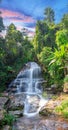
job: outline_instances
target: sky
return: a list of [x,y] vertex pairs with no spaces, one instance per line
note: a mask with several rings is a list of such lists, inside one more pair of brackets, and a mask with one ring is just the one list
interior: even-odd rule
[[7,26],[11,23],[14,23],[20,31],[23,27],[25,27],[33,31],[35,30],[35,27],[37,20],[42,20],[44,17],[44,9],[48,7],[50,7],[54,10],[55,14],[55,22],[58,23],[61,19],[63,15],[63,14],[68,13],[68,0],[2,0],[2,2],[0,4],[0,11],[2,12],[1,16],[2,14],[3,20],[5,25]]

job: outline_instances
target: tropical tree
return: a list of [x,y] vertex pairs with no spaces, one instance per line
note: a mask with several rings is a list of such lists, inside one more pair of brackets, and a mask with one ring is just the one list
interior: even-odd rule
[[44,21],[38,21],[36,25],[36,34],[34,38],[33,43],[36,54],[38,54],[39,52],[39,55],[42,50],[42,48],[46,47],[47,46],[52,48],[53,50],[54,48],[55,47],[56,47],[55,41],[56,37],[56,35],[55,35],[57,31],[58,29],[59,31],[59,27],[55,25],[50,25],[50,26]]
[[[3,19],[0,15],[0,32],[5,29],[3,22]],[[1,15],[1,11],[0,13]]]
[[44,64],[45,68],[48,68],[49,62],[50,64],[51,59],[52,55],[51,57],[52,53],[52,48],[50,47],[44,47],[41,52],[42,53],[38,54],[38,58],[40,62],[40,63]]
[[36,35],[35,35],[33,43],[36,54],[41,52],[41,51],[45,44],[44,36],[47,34],[48,34],[49,28],[45,21],[38,21],[36,25]]
[[[24,63],[25,63],[32,60],[33,62],[34,58],[33,54],[34,54],[33,46],[29,40],[28,37],[25,37],[24,42],[23,40],[22,45],[23,57]],[[27,50],[27,54],[26,52]]]
[[61,45],[67,45],[68,43],[68,30],[65,29],[57,31],[56,36],[56,43],[58,47],[61,47]]
[[68,32],[65,30],[60,30],[62,31],[58,31],[56,34],[56,43],[58,48],[54,50],[56,51],[53,52],[52,58],[49,64],[49,71],[55,82],[60,83],[60,81],[62,81],[67,73],[67,67],[66,69],[68,62],[68,37],[67,36]]
[[48,7],[44,10],[44,19],[47,23],[48,24],[54,23],[55,18],[54,20],[54,18],[55,14],[52,8]]
[[[11,64],[13,60],[14,61],[17,57],[17,55],[18,57],[20,53],[21,55],[22,50],[21,52],[22,48],[21,50],[22,45],[21,44],[23,40],[23,37],[21,32],[17,30],[16,29],[15,25],[13,23],[11,24],[10,24],[7,30],[6,39],[6,45],[7,53],[6,58],[7,62],[6,60],[7,64],[9,62],[10,63],[11,61]],[[8,57],[10,58],[7,58]]]
[[52,52],[52,48],[50,47],[44,47],[41,52],[41,53],[37,55],[38,59],[43,71],[43,75],[45,79],[47,82],[47,86],[51,85],[50,84],[50,79],[53,77],[50,77],[49,66],[49,64],[52,59],[52,54],[53,56]]
[[63,27],[63,28],[68,30],[68,13],[66,14],[64,14],[61,20]]
[[56,26],[55,25],[53,26],[49,26],[49,29],[47,34],[45,34],[44,39],[44,46],[47,46],[52,48],[53,51],[54,47],[56,47],[55,41],[56,37],[56,34],[55,36],[57,29],[56,31]]

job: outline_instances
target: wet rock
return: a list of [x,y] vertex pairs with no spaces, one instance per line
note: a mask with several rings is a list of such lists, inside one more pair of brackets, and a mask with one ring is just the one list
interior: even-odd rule
[[46,109],[46,108],[42,110],[38,113],[43,116],[47,116],[51,115],[51,111]]
[[58,85],[55,84],[51,85],[52,94],[53,92],[55,94],[57,91],[57,86]]
[[18,117],[22,117],[23,115],[23,111],[19,110],[15,110],[17,111],[9,111],[9,114],[12,115],[17,118]]
[[38,130],[48,130],[50,129],[45,126],[47,125],[41,124],[35,129]]
[[4,117],[4,113],[6,112],[4,108],[5,105],[8,100],[8,98],[4,97],[0,97],[0,123]]
[[56,94],[57,92],[57,85],[56,84],[52,84],[51,87],[47,87],[47,85],[44,90],[45,91],[48,93]]
[[50,88],[45,88],[45,91],[52,91],[52,89]]
[[68,130],[68,120],[67,122],[62,120],[59,118],[53,117],[55,118],[49,118],[51,117],[47,118],[41,118],[37,117],[39,118],[35,117],[31,118],[21,117],[23,118],[17,118],[19,119],[15,122],[14,127],[15,128],[17,129],[15,130]]
[[29,107],[28,108],[27,112],[28,110],[28,113],[38,112],[37,111],[39,108],[39,104],[40,100],[39,96],[33,95],[29,95],[31,96],[27,96],[25,103],[25,108]]
[[0,97],[0,108],[1,106],[0,110],[2,108],[3,110],[4,106],[8,100],[8,98],[6,97]]
[[28,98],[28,101],[32,104],[39,105],[40,98],[38,97],[40,96],[35,96],[37,95],[33,96],[29,96]]
[[8,110],[22,110],[24,106],[24,101],[25,95],[20,95],[22,94],[18,95],[19,94],[11,96],[10,97],[10,101],[8,106]]
[[40,111],[40,114],[43,116],[48,116],[53,114],[57,114],[55,112],[55,108],[62,103],[60,102],[62,101],[57,100],[53,101],[54,100],[50,100]]
[[17,92],[17,88],[12,88],[11,91],[13,93]]

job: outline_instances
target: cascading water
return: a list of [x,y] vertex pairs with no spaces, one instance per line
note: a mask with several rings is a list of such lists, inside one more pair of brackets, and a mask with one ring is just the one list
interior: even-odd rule
[[41,77],[41,69],[38,65],[38,64],[34,62],[30,62],[26,64],[26,69],[22,70],[18,75],[14,82],[17,86],[17,93],[19,93],[20,95],[21,92],[25,94],[26,96],[25,100],[24,101],[24,115],[30,116],[34,116],[34,115],[38,114],[38,113],[42,107],[46,104],[48,100],[44,100],[41,95],[42,93],[41,82],[42,84],[43,80]]

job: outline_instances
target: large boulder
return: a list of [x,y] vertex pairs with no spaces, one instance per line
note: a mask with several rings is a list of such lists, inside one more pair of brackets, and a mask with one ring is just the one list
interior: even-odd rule
[[55,112],[55,108],[62,103],[60,102],[62,101],[56,100],[51,100],[53,99],[49,100],[49,102],[40,110],[40,114],[43,116],[48,116],[57,114]]
[[23,116],[23,111],[21,110],[17,110],[13,111],[9,111],[9,114],[12,115],[17,118]]
[[24,106],[24,102],[25,96],[24,94],[19,94],[21,95],[18,94],[16,95],[12,95],[8,98],[10,98],[10,100],[7,106],[7,109],[13,111],[18,110],[22,110]]

